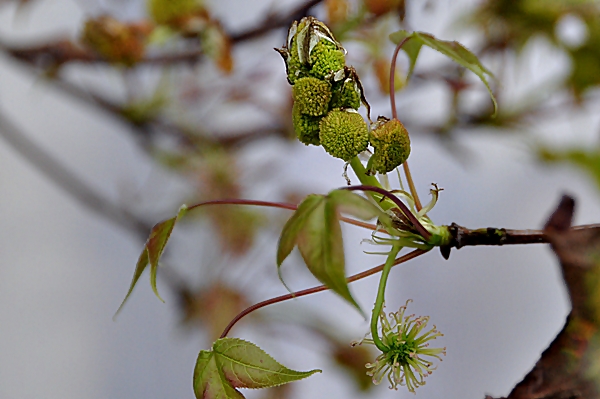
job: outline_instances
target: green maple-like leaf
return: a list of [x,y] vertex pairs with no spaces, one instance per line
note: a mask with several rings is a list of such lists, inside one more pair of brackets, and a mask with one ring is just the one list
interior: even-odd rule
[[187,208],[184,204],[180,209],[176,217],[164,221],[156,224],[151,230],[150,235],[138,260],[130,286],[127,294],[116,313],[118,314],[130,296],[137,282],[148,265],[150,265],[150,278],[151,286],[156,296],[162,301],[165,302],[160,296],[157,288],[156,279],[159,261],[176,222],[187,212]]
[[295,246],[297,246],[309,270],[318,280],[338,294],[358,309],[360,308],[350,293],[346,279],[342,232],[339,219],[342,211],[363,220],[368,220],[378,217],[383,220],[389,219],[383,211],[362,197],[347,190],[334,190],[326,196],[318,195],[310,195],[302,202],[294,214],[285,225],[280,237],[277,255],[277,263],[279,268]]
[[600,187],[600,148],[596,147],[563,149],[557,150],[542,146],[537,149],[540,160],[550,163],[566,162],[574,165],[589,174],[595,181],[599,189]]
[[198,357],[193,378],[193,387],[197,399],[241,399],[245,397],[235,388],[266,388],[280,385],[305,378],[321,370],[314,370],[303,372],[292,370],[282,365],[253,343],[238,338],[223,338],[216,341],[210,351],[201,351]]
[[450,58],[455,62],[476,74],[486,87],[489,93],[494,106],[494,115],[497,110],[497,103],[486,76],[494,76],[491,72],[481,64],[477,56],[461,44],[455,41],[446,41],[438,39],[430,34],[422,32],[408,32],[403,30],[390,34],[390,40],[396,44],[408,39],[402,47],[410,59],[409,77],[412,73],[423,44],[441,53]]

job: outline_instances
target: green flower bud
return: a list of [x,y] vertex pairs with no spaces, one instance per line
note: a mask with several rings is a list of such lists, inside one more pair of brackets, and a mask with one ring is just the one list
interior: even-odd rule
[[328,81],[323,81],[313,77],[306,77],[299,79],[293,87],[293,97],[299,113],[315,116],[325,115],[328,110],[328,106],[331,99],[331,85]]
[[306,145],[320,145],[319,132],[319,123],[322,117],[318,116],[318,117],[302,114],[295,103],[292,112],[292,118],[294,129],[299,140],[301,142]]
[[372,128],[370,139],[371,144],[374,148],[374,153],[369,162],[371,171],[375,171],[381,173],[388,173],[406,161],[410,153],[410,141],[408,132],[401,122],[396,119],[390,120],[380,116]]
[[295,22],[290,27],[286,44],[280,49],[276,49],[285,60],[287,71],[288,81],[292,86],[299,79],[309,75],[321,79],[329,78],[333,73],[344,69],[345,59],[345,51],[340,43],[336,41],[328,27],[320,21],[312,17],[305,17],[299,23]]
[[351,108],[356,110],[360,107],[361,101],[361,97],[355,82],[349,80],[345,80],[341,82],[334,83],[332,87],[332,99],[330,104],[330,108]]
[[366,123],[360,114],[354,110],[350,109],[336,109],[329,112],[320,122],[320,141],[325,150],[332,156],[348,161],[367,148],[369,138],[368,129]]
[[345,55],[344,51],[340,50],[337,44],[326,39],[322,38],[310,52],[310,75],[320,79],[324,79],[329,77],[334,73],[340,70],[343,70],[345,65]]

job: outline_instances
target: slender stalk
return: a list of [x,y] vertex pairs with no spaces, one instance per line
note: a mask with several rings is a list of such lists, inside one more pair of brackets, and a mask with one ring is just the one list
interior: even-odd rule
[[[395,96],[395,77],[397,57],[399,52],[406,42],[411,39],[411,36],[407,37],[398,44],[395,49],[392,57],[390,69],[390,102],[392,114],[392,118],[398,120],[396,105]],[[403,168],[409,187],[409,189],[414,200],[416,209],[419,211],[422,209],[422,205],[418,196],[409,168],[408,161],[403,162]]]
[[398,253],[402,248],[401,246],[393,245],[391,250],[384,265],[380,279],[377,295],[371,318],[370,326],[372,338],[374,343],[382,352],[386,352],[389,348],[384,344],[379,336],[378,329],[378,325],[379,317],[382,311],[384,303],[386,286],[389,273],[394,264],[395,259]]
[[403,168],[411,194],[413,198],[417,211],[420,211],[422,209],[422,205],[418,196],[416,188],[412,178],[412,176],[409,168],[408,161],[403,162]]
[[354,171],[358,178],[360,182],[364,185],[379,187],[381,187],[379,182],[375,176],[368,175],[366,170],[364,166],[358,157],[356,156],[350,160],[350,165]]
[[[198,203],[188,207],[188,211],[199,207],[211,205],[248,205],[269,207],[292,210],[297,210],[297,205],[286,203],[282,203],[266,201],[239,199],[222,199],[218,200],[214,200]],[[372,230],[376,230],[377,226],[372,224],[359,221],[345,217],[340,217],[340,220],[346,223]]]
[[[229,324],[224,330],[220,337],[223,338],[227,336],[233,326],[241,319],[254,311],[269,305],[308,295],[324,291],[331,289],[323,284],[319,286],[310,288],[296,292],[283,295],[260,302],[247,308],[238,314]],[[380,265],[372,268],[347,278],[347,283],[357,281],[377,273],[383,270],[385,264]],[[393,262],[393,266],[406,262],[428,252],[427,250],[416,249],[400,257]]]
[[[384,189],[379,187],[363,186],[350,186],[343,188],[350,191],[355,191],[357,190],[369,192],[370,191],[381,194],[383,196],[388,198],[393,201],[396,206],[400,209],[418,232],[427,242],[431,236],[431,235],[408,208],[404,203],[391,193]],[[382,203],[382,208],[385,210],[391,207],[384,207]]]

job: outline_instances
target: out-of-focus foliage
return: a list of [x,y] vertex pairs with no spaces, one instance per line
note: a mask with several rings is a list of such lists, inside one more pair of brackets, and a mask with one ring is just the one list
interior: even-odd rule
[[436,38],[432,35],[421,32],[409,32],[403,30],[390,34],[391,40],[397,44],[405,42],[403,48],[410,59],[409,77],[413,71],[422,46],[427,46],[443,54],[451,59],[458,64],[468,69],[477,75],[487,88],[494,105],[494,111],[497,111],[497,103],[487,79],[488,76],[492,76],[492,74],[472,52],[456,41],[446,41]]
[[567,163],[575,166],[588,173],[595,181],[598,188],[600,189],[600,149],[596,148],[575,148],[563,150],[556,150],[544,147],[538,149],[540,159],[545,162],[552,163]]
[[209,338],[212,342],[219,338],[224,329],[235,316],[249,305],[247,298],[237,289],[229,287],[220,281],[216,281],[212,285],[194,292],[187,287],[180,288],[179,293],[180,301],[183,312],[183,318],[182,322],[187,325],[200,326],[207,329],[209,333]]
[[144,57],[146,48],[146,41],[149,35],[152,30],[152,26],[146,22],[126,24],[108,15],[104,15],[87,21],[81,34],[81,42],[92,50],[111,62],[128,66],[132,66]]
[[[538,36],[543,36],[562,49],[570,56],[572,63],[571,73],[566,83],[576,96],[581,96],[585,90],[600,83],[600,67],[598,61],[600,57],[600,6],[597,1],[587,0],[490,0],[485,2],[473,16],[472,21],[485,33],[485,40],[484,47],[488,50],[498,50],[513,49],[520,52],[529,40]],[[566,17],[575,17],[585,25],[586,33],[581,43],[574,45],[563,43],[557,35],[558,25]]]

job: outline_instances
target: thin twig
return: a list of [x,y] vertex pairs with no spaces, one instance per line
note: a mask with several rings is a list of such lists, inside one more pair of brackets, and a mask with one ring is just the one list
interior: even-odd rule
[[[297,211],[298,206],[294,204],[277,202],[253,200],[241,199],[220,199],[218,200],[211,200],[192,205],[187,208],[188,211],[199,207],[214,205],[246,205],[255,206],[270,207]],[[376,230],[377,226],[372,224],[359,221],[345,217],[340,217],[339,219],[344,222],[350,224],[372,230]]]
[[[453,223],[448,227],[451,237],[450,242],[446,245],[439,247],[444,258],[448,259],[452,248],[459,249],[466,246],[494,246],[513,245],[536,244],[543,244],[550,243],[549,238],[543,230],[517,230],[491,227],[476,229],[469,229]],[[600,224],[590,224],[586,225],[574,226],[570,229],[575,230],[600,229]]]
[[[107,64],[111,62],[86,49],[77,46],[69,40],[58,40],[54,42],[16,47],[0,41],[0,50],[5,52],[16,58],[34,65],[38,65],[42,63],[46,65],[60,65],[70,62],[75,62],[91,64]],[[225,33],[233,45],[258,38],[274,30],[287,27],[295,20],[307,15],[308,11],[324,0],[310,0],[284,14],[278,15],[269,14],[263,21],[253,28],[237,33]],[[198,49],[187,50],[171,54],[148,56],[137,62],[137,66],[143,64],[161,66],[182,63],[199,63],[205,55],[203,48]]]
[[[390,101],[392,116],[393,119],[398,120],[395,97],[395,76],[397,59],[399,52],[403,46],[405,44],[411,39],[410,35],[401,41],[396,47],[392,57],[390,69]],[[411,194],[418,212],[423,208],[419,198],[418,193],[414,184],[407,159],[403,164],[403,168]]]
[[425,229],[425,228],[403,202],[394,195],[388,191],[382,188],[371,186],[360,185],[356,186],[351,186],[345,187],[342,189],[353,191],[359,190],[369,192],[369,191],[378,193],[388,198],[394,202],[411,223],[417,232],[427,241],[428,241],[431,236],[431,233]]
[[[221,338],[225,338],[233,326],[242,318],[252,312],[266,306],[296,298],[324,291],[331,289],[324,285],[319,285],[321,286],[314,287],[296,292],[287,294],[266,300],[251,306],[241,312],[230,322],[221,335]],[[383,270],[384,264],[375,267],[354,275],[347,278],[347,283],[350,283],[359,280],[377,273]],[[394,263],[395,266],[419,256],[429,251],[418,249],[416,249],[411,252],[397,259]]]
[[109,220],[120,227],[135,234],[144,240],[152,226],[127,210],[115,204],[110,200],[92,188],[59,161],[53,157],[30,139],[4,115],[0,112],[0,136],[35,168],[87,209]]

